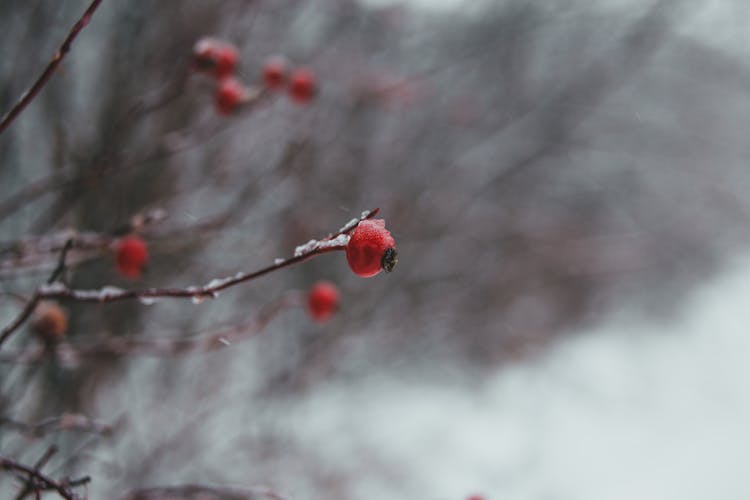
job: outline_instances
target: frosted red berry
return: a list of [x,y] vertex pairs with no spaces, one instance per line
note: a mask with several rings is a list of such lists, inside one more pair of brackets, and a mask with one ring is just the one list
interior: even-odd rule
[[485,497],[480,495],[473,495],[469,497],[465,500],[485,500]]
[[128,278],[133,279],[140,277],[143,269],[148,261],[148,252],[146,244],[143,240],[136,236],[124,237],[116,243],[116,266],[119,273]]
[[288,70],[288,63],[283,57],[275,56],[266,60],[263,69],[263,81],[265,86],[270,89],[277,90],[283,87],[286,82]]
[[39,303],[35,310],[31,325],[33,332],[43,341],[47,343],[56,343],[63,339],[68,327],[68,316],[66,311],[54,301],[44,301]]
[[390,233],[385,227],[385,221],[381,219],[361,221],[354,230],[346,247],[346,255],[349,266],[354,273],[362,277],[371,277],[376,275],[382,270],[388,272],[392,271],[398,261],[395,241]]
[[290,77],[288,92],[292,100],[299,104],[308,104],[315,96],[317,92],[315,77],[311,71],[307,69],[301,68],[293,71]]
[[225,77],[234,74],[238,59],[238,52],[235,46],[226,42],[212,38],[201,38],[195,45],[193,51],[193,63],[196,70],[214,74],[218,78]]
[[321,281],[314,285],[308,293],[307,302],[308,313],[315,321],[322,322],[327,321],[335,313],[338,308],[340,297],[337,287],[329,282]]
[[228,77],[220,79],[215,96],[215,103],[217,111],[223,115],[228,115],[234,113],[241,104],[245,101],[247,94],[247,90],[242,83],[233,77]]

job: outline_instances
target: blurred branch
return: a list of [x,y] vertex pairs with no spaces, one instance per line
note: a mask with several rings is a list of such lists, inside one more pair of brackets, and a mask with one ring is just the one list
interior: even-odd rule
[[[14,331],[18,328],[28,319],[35,309],[42,297],[38,290],[29,300],[26,305],[18,316],[0,332],[0,347]],[[57,266],[51,274],[47,282],[48,286],[57,278],[64,268],[66,256],[71,244],[70,238],[62,248]]]
[[[207,333],[200,334],[189,338],[161,339],[144,339],[120,337],[110,337],[78,345],[63,343],[53,347],[45,346],[36,346],[17,351],[5,351],[0,354],[0,363],[21,364],[33,364],[52,359],[75,363],[85,358],[99,359],[103,356],[114,356],[118,357],[133,356],[171,357],[208,352],[225,348],[254,336],[263,331],[278,314],[289,308],[301,306],[304,302],[303,295],[297,291],[291,291],[262,308],[253,319],[235,324]],[[84,416],[80,415],[65,416],[43,422],[35,426],[30,426],[0,417],[0,427],[5,423],[11,425],[22,431],[36,431],[39,427],[56,429],[55,423],[72,425],[74,416],[80,430],[92,422],[83,420]]]
[[99,422],[83,414],[69,413],[65,413],[59,416],[48,418],[36,423],[28,423],[5,417],[0,416],[0,427],[4,426],[15,430],[24,435],[35,438],[42,437],[50,433],[60,431],[76,431],[106,436],[113,433],[116,426]]
[[[58,450],[56,446],[52,445],[47,450],[34,465],[34,471],[40,471]],[[30,476],[23,490],[16,496],[16,500],[23,500],[28,494],[32,492],[36,489],[34,482]]]
[[[79,496],[73,492],[71,488],[85,484],[91,481],[89,476],[74,480],[70,480],[66,478],[57,481],[37,470],[40,466],[31,467],[20,463],[8,458],[0,457],[0,468],[6,471],[19,473],[27,477],[27,481],[33,484],[33,490],[38,491],[55,491],[62,497],[68,500],[80,500]],[[43,465],[48,458],[44,458],[51,452],[49,451],[42,458],[46,460],[37,462]]]
[[194,484],[163,487],[155,487],[131,491],[121,498],[121,500],[165,500],[177,498],[199,500],[259,500],[264,499],[281,500],[285,500],[285,498],[274,492],[268,489],[242,489],[222,487],[216,487]]
[[73,42],[82,29],[88,24],[93,14],[98,7],[102,0],[93,0],[80,19],[75,23],[60,47],[41,75],[28,91],[25,92],[14,106],[0,121],[0,135],[4,132],[14,120],[36,96],[51,77],[67,53],[68,53]]
[[[37,268],[43,268],[51,264],[50,254],[56,254],[61,251],[68,240],[72,241],[71,246],[72,256],[69,252],[67,265],[77,264],[98,256],[104,251],[108,250],[117,236],[137,231],[142,231],[163,221],[167,215],[165,210],[157,209],[140,212],[133,216],[128,223],[114,229],[109,233],[79,232],[70,229],[47,235],[0,243],[0,276],[17,273]],[[184,232],[196,231],[196,225],[183,229]]]

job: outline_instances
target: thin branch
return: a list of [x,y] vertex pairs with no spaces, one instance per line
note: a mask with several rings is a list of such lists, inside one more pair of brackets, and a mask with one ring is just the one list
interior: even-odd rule
[[[60,253],[68,243],[68,240],[73,240],[67,256],[66,265],[77,264],[99,257],[103,253],[109,250],[117,236],[134,232],[147,232],[166,218],[168,214],[163,210],[157,208],[135,214],[128,222],[107,233],[87,232],[80,232],[71,229],[65,230],[49,235],[26,238],[14,241],[8,241],[0,242],[0,276],[11,276],[21,273],[26,277],[31,270],[43,270],[53,265],[52,254],[58,255],[58,261]],[[185,227],[182,231],[186,233],[202,230],[201,226]],[[166,237],[173,236],[167,232]]]
[[71,238],[66,241],[66,242],[61,251],[60,254],[57,265],[48,279],[46,284],[50,284],[56,281],[59,276],[64,272],[65,266],[66,257],[68,252],[73,246],[73,239]]
[[[41,294],[38,290],[29,300],[27,304],[15,319],[0,332],[0,346],[29,318],[42,298]],[[60,254],[58,264],[47,282],[48,284],[53,282],[55,277],[64,269],[65,263],[65,259],[72,243],[70,238],[63,247]]]
[[93,14],[98,7],[102,0],[93,0],[82,16],[73,26],[64,41],[43,72],[29,90],[24,93],[19,100],[7,114],[0,121],[0,135],[4,132],[14,120],[36,96],[51,77],[67,53],[68,53],[73,42],[82,29],[88,24]]
[[[56,446],[52,444],[34,465],[33,469],[38,473],[46,464],[58,450]],[[24,487],[15,498],[17,500],[22,500],[29,494],[36,490],[38,492],[39,489],[32,477],[30,477],[24,482],[26,483]]]
[[62,415],[45,419],[36,423],[28,423],[5,417],[0,416],[0,427],[4,426],[17,431],[26,436],[34,438],[39,438],[53,432],[62,431],[75,431],[103,436],[111,435],[115,430],[116,425],[106,424],[95,420],[83,414],[71,413],[64,413]]
[[128,493],[120,500],[162,500],[170,498],[204,498],[208,500],[259,500],[263,499],[278,500],[285,500],[285,498],[269,489],[265,488],[242,489],[238,488],[209,486],[197,484],[185,484],[187,485],[156,487],[134,490]]
[[[291,307],[298,307],[304,305],[304,295],[298,291],[291,291],[261,309],[253,319],[187,338],[157,339],[148,339],[111,337],[80,344],[61,343],[51,348],[44,346],[36,346],[16,351],[3,351],[0,355],[0,363],[31,365],[53,359],[69,363],[75,363],[86,358],[100,359],[104,356],[122,357],[129,356],[173,357],[207,352],[227,348],[261,333],[278,314]],[[16,422],[0,417],[0,427],[4,422],[21,430],[26,430]],[[32,427],[27,429],[33,432],[36,428]]]
[[34,468],[20,463],[8,458],[0,457],[0,469],[13,472],[18,472],[27,476],[36,483],[36,487],[40,489],[56,491],[59,495],[67,500],[78,500],[81,498],[71,490],[71,486],[76,485],[76,486],[84,484],[90,481],[88,477],[79,479],[74,481],[63,480],[57,481],[39,471]]
[[0,346],[31,316],[41,298],[37,291],[32,297],[17,317],[0,332]]
[[330,252],[344,250],[347,242],[346,235],[352,231],[360,221],[374,217],[378,212],[378,208],[371,211],[365,211],[359,219],[353,219],[338,231],[320,240],[313,240],[296,248],[294,257],[276,261],[270,266],[248,273],[239,272],[233,276],[219,279],[214,279],[202,286],[192,286],[185,288],[150,288],[138,290],[124,290],[113,287],[105,287],[99,290],[78,290],[72,289],[61,283],[54,283],[42,287],[36,292],[41,299],[64,298],[84,302],[106,303],[134,299],[138,299],[147,302],[159,298],[189,298],[198,302],[206,298],[216,298],[221,291],[244,282],[250,281],[275,271],[297,264],[315,256]]
[[329,252],[346,250],[347,236],[363,220],[372,218],[378,213],[379,208],[368,211],[364,211],[359,218],[354,218],[337,231],[320,240],[312,240],[296,248],[293,257],[276,261],[271,265],[256,271],[248,273],[239,272],[233,276],[220,279],[214,279],[202,286],[192,286],[185,288],[150,288],[138,290],[125,290],[114,287],[104,287],[98,290],[80,290],[72,289],[60,282],[44,285],[36,291],[22,312],[7,326],[0,333],[0,345],[29,318],[37,304],[41,299],[64,298],[82,302],[105,303],[136,299],[148,304],[159,298],[188,298],[197,303],[207,298],[216,298],[219,292],[236,285],[253,280],[270,273],[302,262],[316,256]]

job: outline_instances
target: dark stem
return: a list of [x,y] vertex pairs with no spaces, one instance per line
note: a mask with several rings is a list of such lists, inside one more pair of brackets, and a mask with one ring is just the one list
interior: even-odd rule
[[7,471],[18,472],[27,476],[32,480],[36,482],[36,486],[43,489],[56,491],[59,495],[68,500],[79,500],[79,496],[71,491],[67,481],[57,481],[31,467],[7,458],[0,457],[0,468]]
[[51,77],[67,53],[68,53],[73,42],[82,29],[88,24],[93,14],[98,7],[102,0],[93,0],[93,1],[78,21],[74,24],[66,38],[45,69],[30,89],[27,90],[13,107],[0,121],[0,135],[4,132],[14,120],[27,106],[36,96]]

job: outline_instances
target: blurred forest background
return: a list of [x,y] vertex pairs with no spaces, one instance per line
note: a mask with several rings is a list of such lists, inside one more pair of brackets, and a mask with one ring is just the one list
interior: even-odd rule
[[[140,488],[191,483],[239,488],[260,486],[288,499],[456,499],[483,492],[489,500],[622,498],[608,489],[626,482],[666,487],[623,492],[641,498],[748,498],[750,484],[725,467],[719,479],[707,472],[716,456],[729,456],[718,440],[671,475],[629,476],[627,459],[575,450],[584,441],[629,435],[629,418],[651,430],[652,418],[628,413],[663,400],[654,387],[671,395],[696,371],[724,364],[735,337],[710,362],[684,351],[682,375],[663,387],[617,355],[659,352],[648,365],[657,370],[685,345],[688,327],[670,327],[692,313],[684,303],[747,248],[750,187],[747,166],[750,119],[750,37],[747,6],[742,1],[508,0],[465,2],[360,2],[353,0],[189,0],[177,2],[112,2],[104,1],[53,79],[0,139],[0,318],[5,326],[55,266],[63,242],[72,231],[108,237],[138,214],[166,214],[142,230],[152,255],[146,275],[137,284],[118,277],[107,249],[73,245],[64,277],[73,288],[187,286],[265,266],[310,239],[328,234],[365,209],[379,207],[398,244],[400,264],[393,273],[364,280],[350,273],[342,254],[327,255],[229,290],[200,304],[166,299],[148,307],[136,301],[102,305],[68,302],[71,344],[101,337],[181,338],[246,320],[289,290],[305,290],[321,278],[339,285],[342,307],[332,322],[315,325],[301,309],[285,312],[250,340],[216,352],[167,359],[130,356],[20,364],[7,355],[37,343],[25,328],[0,350],[0,454],[32,465],[53,442],[60,448],[44,470],[54,476],[91,476],[90,498],[119,498]],[[210,79],[189,71],[194,41],[209,34],[238,45],[240,79],[259,84],[263,60],[279,53],[315,72],[321,92],[308,107],[274,96],[227,118],[216,113]],[[86,7],[87,1],[7,0],[0,2],[0,112],[5,112],[32,83]],[[568,398],[553,390],[570,367],[603,362],[603,367],[569,380],[577,397],[588,392],[596,409],[569,416],[577,427],[535,420]],[[84,415],[107,428],[26,433],[16,423],[37,423],[63,415]],[[687,427],[663,449],[690,449],[694,431],[748,413],[750,401]],[[584,338],[610,338],[600,330],[614,318],[639,318],[614,347],[590,348]],[[733,371],[717,382],[705,381],[705,394],[723,394],[736,405]],[[622,418],[622,425],[594,435],[584,422],[590,414]],[[23,484],[8,473],[0,478],[0,496],[11,498]],[[658,352],[644,346],[667,331],[678,340]],[[627,382],[632,399],[594,397]],[[675,477],[703,476],[706,489],[687,487]],[[662,471],[673,456],[666,452],[648,464]],[[706,402],[686,396],[684,409],[688,414]],[[747,432],[726,439],[748,450]],[[629,456],[644,458],[651,438]],[[701,333],[720,326],[695,319]],[[612,468],[593,478],[601,461]],[[587,388],[591,373],[603,384]],[[258,489],[252,498],[276,498]]]

